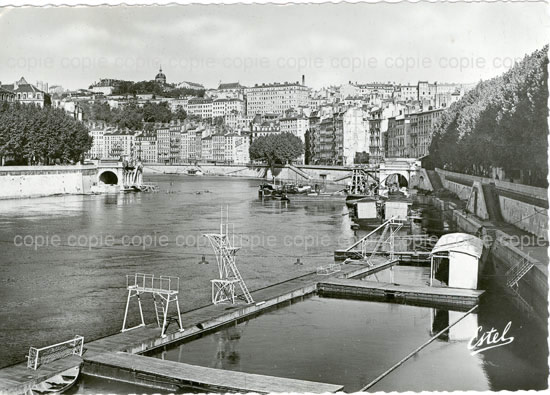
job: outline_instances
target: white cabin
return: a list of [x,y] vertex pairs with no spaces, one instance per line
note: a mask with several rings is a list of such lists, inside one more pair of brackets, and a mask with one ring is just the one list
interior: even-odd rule
[[402,200],[389,200],[385,202],[385,216],[384,221],[392,218],[398,220],[406,221],[408,219],[409,209],[413,202]]
[[478,282],[481,271],[481,264],[480,259],[483,252],[483,244],[482,240],[472,235],[463,233],[450,233],[442,236],[438,241],[431,252],[431,260],[430,285],[437,283],[445,286],[457,288],[474,289],[478,289]]
[[361,199],[356,202],[356,215],[358,219],[362,219],[377,220],[378,214],[376,200],[366,199]]

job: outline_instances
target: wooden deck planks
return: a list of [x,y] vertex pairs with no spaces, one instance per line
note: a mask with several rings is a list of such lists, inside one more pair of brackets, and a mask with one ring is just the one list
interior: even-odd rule
[[458,297],[463,297],[476,298],[482,295],[485,291],[481,290],[477,290],[445,287],[435,287],[411,285],[386,283],[373,281],[363,281],[343,279],[331,279],[320,283],[325,284],[330,284],[341,285],[359,288],[372,289],[377,289],[387,291],[436,295]]
[[[143,374],[178,380],[184,385],[189,382],[202,385],[208,388],[224,389],[230,391],[267,393],[278,392],[306,392],[313,393],[336,392],[342,389],[343,385],[338,385],[277,377],[210,368],[130,354],[126,353],[104,353],[85,360],[86,364],[90,363],[109,366],[131,371],[135,374]],[[118,377],[111,377],[115,381]]]
[[[142,327],[134,329],[127,332],[114,334],[85,344],[84,347],[86,351],[84,357],[90,358],[103,353],[109,353],[115,351],[128,351],[141,352],[176,341],[197,333],[201,331],[196,325],[205,323],[209,328],[227,323],[235,320],[229,315],[243,317],[245,312],[255,305],[246,305],[242,304],[231,306],[226,304],[216,305],[211,304],[204,307],[182,313],[182,318],[185,330],[182,334],[178,332],[177,325],[173,324],[168,327],[166,339],[160,339],[160,330],[154,322]],[[291,293],[298,292],[306,287],[314,289],[317,283],[328,280],[336,276],[345,276],[355,273],[359,270],[364,270],[361,265],[351,264],[342,266],[342,270],[332,275],[319,275],[315,272],[310,274],[282,282],[251,293],[256,303],[264,301],[268,302],[285,295],[291,300]],[[26,366],[26,362],[0,369],[0,393],[14,393],[14,388],[31,387],[36,381],[36,377]],[[77,365],[81,361],[76,357],[71,357],[50,363],[39,369],[45,374],[41,378],[46,379],[64,370]],[[257,313],[270,305],[267,303],[259,308],[252,308]]]

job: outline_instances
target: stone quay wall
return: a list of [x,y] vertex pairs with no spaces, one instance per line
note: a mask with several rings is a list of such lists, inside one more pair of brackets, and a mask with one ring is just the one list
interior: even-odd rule
[[65,194],[83,194],[90,193],[92,185],[97,184],[97,167],[93,165],[70,165],[68,166],[10,166],[0,167],[0,199],[7,199],[37,197]]

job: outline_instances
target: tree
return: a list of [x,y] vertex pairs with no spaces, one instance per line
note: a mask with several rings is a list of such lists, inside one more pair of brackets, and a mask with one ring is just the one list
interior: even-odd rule
[[168,103],[164,102],[159,104],[150,102],[149,101],[143,106],[142,113],[143,113],[142,117],[144,122],[156,122],[167,123],[171,121],[173,116],[172,112],[168,106]]
[[184,121],[187,117],[187,113],[186,112],[181,105],[176,106],[176,110],[173,115],[173,119],[176,120]]
[[430,147],[430,157],[434,165],[454,171],[483,176],[490,175],[491,168],[501,167],[508,173],[519,171],[524,174],[524,181],[532,185],[544,187],[548,185],[546,178],[548,171],[548,143],[547,139],[548,133],[548,83],[548,45],[526,57],[504,74],[487,81],[482,81],[460,100],[444,112],[435,128]]
[[304,151],[302,140],[290,133],[283,133],[257,137],[252,143],[249,149],[250,158],[253,160],[261,160],[266,162],[272,170],[275,164],[286,164],[298,158]]
[[14,103],[7,105],[1,105],[0,110],[0,157],[9,159],[14,164],[50,164],[55,162],[72,163],[82,160],[83,154],[91,148],[92,138],[83,124],[69,116],[65,111],[48,107],[42,108],[38,106]]

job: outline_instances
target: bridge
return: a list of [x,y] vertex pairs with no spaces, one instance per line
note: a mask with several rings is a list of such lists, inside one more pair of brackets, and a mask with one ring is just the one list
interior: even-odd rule
[[370,164],[351,166],[309,165],[298,165],[291,168],[294,174],[306,180],[311,179],[323,179],[338,183],[345,183],[349,182],[353,174],[353,168],[361,168],[373,180],[387,186],[391,183],[397,182],[402,186],[407,186],[415,185],[420,174],[421,165],[419,161],[413,158],[390,158],[379,164]]
[[97,161],[97,184],[100,186],[115,185],[122,188],[141,187],[143,183],[142,174],[142,166],[140,162],[133,165],[129,163],[116,160],[104,160],[106,159]]

